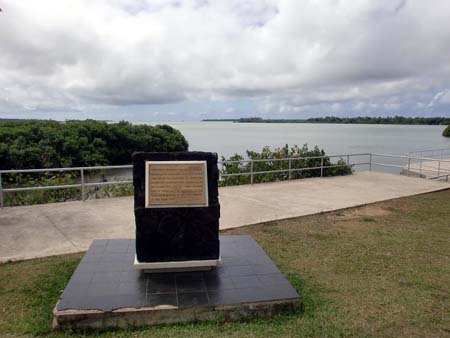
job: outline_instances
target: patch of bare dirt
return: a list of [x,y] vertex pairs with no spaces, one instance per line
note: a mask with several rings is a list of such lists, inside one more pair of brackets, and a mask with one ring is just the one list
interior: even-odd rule
[[370,218],[381,217],[391,215],[393,211],[385,208],[379,205],[367,205],[360,207],[346,210],[338,211],[335,213],[329,215],[328,217],[335,221],[339,221],[354,220],[364,218],[368,219]]

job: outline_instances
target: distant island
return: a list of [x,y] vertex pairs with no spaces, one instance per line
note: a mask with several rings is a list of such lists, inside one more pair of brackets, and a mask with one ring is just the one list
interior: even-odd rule
[[241,118],[231,119],[204,119],[203,122],[224,122],[247,123],[313,123],[336,124],[382,124],[405,125],[450,125],[450,117],[405,117],[401,116],[385,117],[340,117],[328,116],[326,117],[322,117],[303,119],[266,119],[258,117]]

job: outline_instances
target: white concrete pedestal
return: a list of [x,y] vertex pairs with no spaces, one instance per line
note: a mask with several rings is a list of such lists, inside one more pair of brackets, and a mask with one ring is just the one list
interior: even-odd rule
[[135,254],[134,269],[138,270],[142,270],[146,273],[176,272],[197,271],[206,271],[210,270],[214,267],[222,265],[222,260],[220,256],[218,260],[200,260],[182,261],[160,262],[139,262]]

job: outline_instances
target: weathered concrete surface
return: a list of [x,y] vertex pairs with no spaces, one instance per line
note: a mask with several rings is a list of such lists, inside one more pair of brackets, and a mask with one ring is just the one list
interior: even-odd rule
[[62,330],[112,329],[165,324],[184,323],[188,322],[207,321],[235,322],[247,319],[269,319],[278,314],[292,312],[301,306],[301,301],[289,299],[269,302],[240,303],[224,306],[197,306],[186,308],[179,308],[171,306],[162,306],[155,308],[128,308],[105,312],[103,311],[92,310],[78,311],[74,310],[58,311],[55,308],[53,312],[53,329]]
[[[325,178],[317,178],[283,182],[227,187],[221,188],[219,194],[221,209],[220,229],[225,229],[274,220],[300,216],[341,209],[395,198],[441,190],[450,188],[450,183],[438,182],[398,175],[369,172],[362,172],[349,176]],[[0,211],[0,262],[83,251],[87,249],[93,239],[104,238],[134,238],[134,225],[133,202],[131,197],[126,198],[104,199],[85,202],[70,202],[31,206],[6,208]]]

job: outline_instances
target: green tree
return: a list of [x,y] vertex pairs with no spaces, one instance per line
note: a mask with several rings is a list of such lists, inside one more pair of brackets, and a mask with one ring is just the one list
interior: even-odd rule
[[[109,165],[131,164],[131,154],[136,151],[183,151],[188,149],[188,143],[179,131],[165,125],[159,126],[133,125],[127,122],[109,123],[91,120],[58,122],[54,121],[30,120],[23,121],[0,121],[0,170]],[[2,180],[5,188],[76,184],[79,180],[79,171],[69,172],[50,172],[18,174],[2,174]],[[67,188],[66,189],[13,192],[7,193],[5,201],[6,205],[22,205],[72,200],[80,198],[80,188]],[[96,187],[85,189],[90,193],[93,188],[96,196],[115,196],[129,194],[133,191],[130,185]]]
[[45,121],[28,120],[24,121],[14,121],[0,122],[0,170],[59,167],[109,165],[129,164],[131,160],[131,154],[135,151],[180,151],[187,150],[188,144],[186,140],[178,130],[166,125],[159,126],[133,125],[127,122],[109,123],[91,120],[58,122],[54,121]]
[[450,137],[450,125],[448,126],[447,126],[445,130],[443,132],[443,136],[446,137]]

